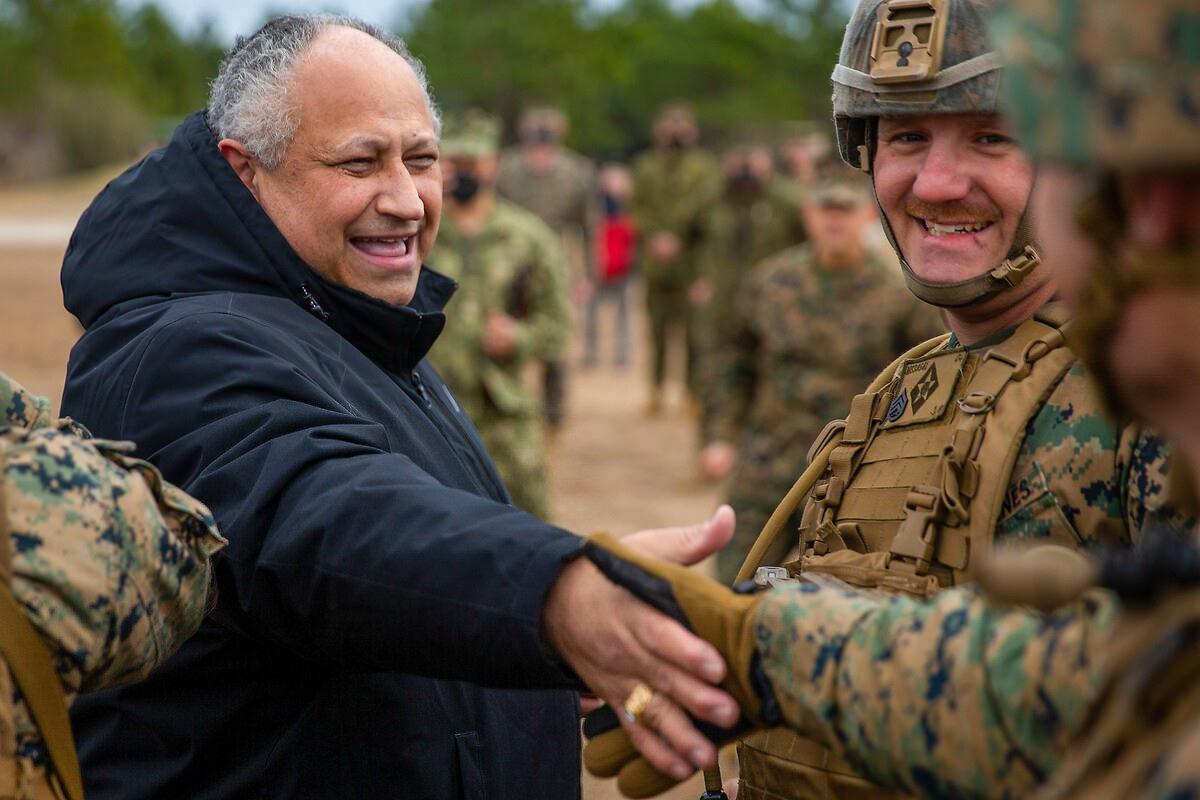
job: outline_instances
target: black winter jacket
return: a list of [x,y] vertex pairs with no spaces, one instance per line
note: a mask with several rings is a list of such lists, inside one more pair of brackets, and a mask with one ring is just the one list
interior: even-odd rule
[[398,308],[322,278],[301,261],[221,157],[202,111],[185,120],[168,144],[110,183],[83,215],[72,238],[62,272],[65,303],[87,330],[72,352],[63,409],[103,437],[136,440],[139,454],[210,506],[230,544],[216,562],[218,604],[197,635],[145,682],[79,698],[72,712],[89,799],[107,798],[576,798],[579,794],[579,737],[575,683],[543,648],[538,623],[544,596],[579,539],[508,505],[508,496],[476,433],[438,376],[422,360],[446,322],[441,310],[455,284],[426,268],[411,306]]

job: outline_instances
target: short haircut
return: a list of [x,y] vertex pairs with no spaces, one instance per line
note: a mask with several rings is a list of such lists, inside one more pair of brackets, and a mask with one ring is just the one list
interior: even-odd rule
[[416,74],[437,133],[441,132],[441,116],[430,91],[424,66],[398,37],[374,25],[352,17],[329,14],[308,14],[275,17],[250,36],[240,36],[225,56],[211,87],[208,109],[208,121],[218,138],[238,140],[269,171],[279,166],[296,133],[298,124],[294,103],[288,97],[292,74],[299,59],[319,34],[330,27],[344,27],[363,32],[385,45],[403,59]]

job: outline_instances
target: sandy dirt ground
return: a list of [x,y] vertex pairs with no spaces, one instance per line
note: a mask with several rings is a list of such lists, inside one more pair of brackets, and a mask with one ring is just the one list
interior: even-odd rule
[[[602,529],[617,533],[694,522],[706,518],[719,501],[720,490],[697,479],[693,425],[683,413],[679,383],[669,386],[666,413],[654,418],[645,417],[644,323],[639,313],[635,317],[635,363],[624,371],[606,365],[587,371],[573,365],[569,385],[569,417],[553,456],[552,481],[553,521],[581,534]],[[0,189],[0,368],[34,391],[59,402],[69,350],[80,332],[77,323],[63,308],[58,272],[74,221],[112,173],[102,171],[65,182],[19,190]],[[584,800],[614,800],[619,796],[612,785],[584,777]],[[693,800],[703,792],[699,776],[664,799]],[[601,316],[603,365],[611,364],[611,315]],[[577,365],[579,344],[576,340],[571,363]],[[530,787],[530,797],[538,797],[537,787]]]

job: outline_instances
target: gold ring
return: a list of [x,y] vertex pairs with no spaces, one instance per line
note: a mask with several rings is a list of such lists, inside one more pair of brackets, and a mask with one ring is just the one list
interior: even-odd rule
[[629,722],[637,722],[646,709],[653,696],[653,692],[648,685],[639,682],[633,689],[623,704],[622,709],[623,714]]

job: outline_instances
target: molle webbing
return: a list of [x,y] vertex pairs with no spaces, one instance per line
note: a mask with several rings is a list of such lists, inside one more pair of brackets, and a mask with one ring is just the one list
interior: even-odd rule
[[[35,797],[62,797],[68,800],[83,800],[83,784],[61,684],[43,642],[21,609],[11,590],[11,548],[3,474],[3,447],[0,446],[0,563],[4,572],[0,583],[0,655],[22,695],[46,747],[54,771],[53,788],[34,782]],[[18,768],[13,758],[0,758],[0,768],[5,776],[14,775]]]
[[804,568],[818,568],[821,555],[848,548],[861,553],[887,551],[915,575],[938,574],[949,584],[966,570],[971,546],[990,548],[993,529],[1028,420],[1036,413],[1075,359],[1064,346],[1061,313],[1053,306],[1022,325],[1006,340],[978,355],[944,351],[907,363],[887,388],[855,397],[841,442],[830,453],[827,477],[816,485],[802,525],[802,541],[807,551]]

